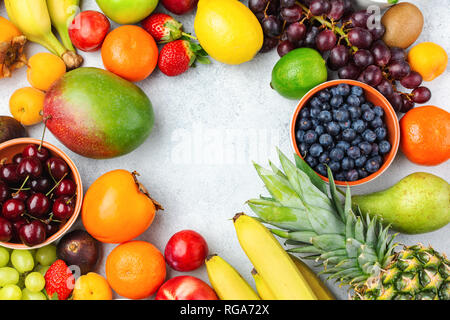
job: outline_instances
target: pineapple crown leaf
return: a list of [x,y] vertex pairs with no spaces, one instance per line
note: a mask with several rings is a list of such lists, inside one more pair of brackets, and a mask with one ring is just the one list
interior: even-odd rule
[[345,249],[338,249],[336,250],[327,252],[321,255],[321,259],[326,260],[332,257],[347,257],[347,253]]
[[[315,172],[305,161],[296,154],[294,156],[296,165],[299,169],[300,170],[307,174],[313,184],[324,194],[328,194],[328,192],[326,184]],[[281,154],[281,152],[278,148],[278,153]]]
[[294,154],[295,163],[289,160],[278,148],[277,150],[281,165],[279,169],[273,162],[269,161],[269,169],[264,168],[254,162],[255,168],[271,197],[262,197],[246,201],[249,206],[262,222],[278,228],[271,230],[274,234],[286,240],[286,245],[293,245],[286,250],[291,253],[306,255],[308,259],[315,260],[324,267],[323,273],[345,285],[350,285],[354,287],[363,287],[365,282],[369,277],[379,274],[379,270],[396,261],[394,236],[389,235],[390,226],[384,227],[380,218],[362,214],[359,208],[352,205],[351,188],[347,185],[345,192],[337,188],[331,170],[327,168],[329,180],[328,186],[303,159]]
[[323,234],[311,238],[311,243],[315,246],[322,250],[327,252],[335,250],[344,248],[345,246],[345,240],[344,236],[337,234]]
[[[328,166],[327,169],[329,180],[329,187],[331,196],[336,209],[341,219],[344,223],[346,222],[346,218],[344,209],[342,205],[341,200],[338,194],[336,185],[335,184],[333,175],[331,170]],[[348,194],[350,194],[350,191],[347,191]]]
[[365,227],[362,221],[360,216],[358,216],[356,222],[355,226],[355,230],[354,235],[355,233],[355,239],[360,242],[363,243],[365,242],[365,236],[364,231],[365,233]]
[[272,171],[276,174],[281,176],[282,177],[287,179],[287,178],[281,170],[272,163],[274,162],[269,161],[269,165],[272,169]]
[[291,245],[296,246],[302,245],[304,243],[293,240],[288,239],[288,241],[287,239],[284,243],[285,246]]
[[276,227],[288,230],[307,231],[313,231],[313,228],[310,223],[305,209],[301,208],[296,208],[284,207],[280,204],[276,202],[259,199],[254,199],[247,202],[248,206],[256,213],[260,220],[266,223],[269,223]]
[[302,246],[288,249],[287,251],[291,253],[314,253],[321,254],[324,252],[312,245],[310,246]]

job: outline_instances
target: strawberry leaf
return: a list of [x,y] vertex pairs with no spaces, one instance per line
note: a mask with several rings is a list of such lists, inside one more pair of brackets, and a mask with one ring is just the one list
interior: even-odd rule
[[[191,40],[185,40],[189,42],[190,49],[194,55],[195,56],[195,60],[202,64],[210,64],[211,62],[207,57],[209,56],[208,55],[206,51],[197,43],[196,43]],[[193,64],[192,62],[192,66],[194,66]]]
[[210,64],[211,62],[207,57],[201,56],[197,56],[197,59],[196,59],[199,63],[204,64]]
[[182,24],[175,20],[170,20],[166,22],[162,25],[166,28],[166,35],[160,39],[162,40],[158,42],[161,43],[166,43],[179,39],[182,35]]

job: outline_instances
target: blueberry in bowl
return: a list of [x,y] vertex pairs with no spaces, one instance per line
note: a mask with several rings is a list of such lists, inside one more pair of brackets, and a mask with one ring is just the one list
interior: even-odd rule
[[292,142],[295,152],[309,164],[323,180],[328,181],[327,169],[331,169],[337,185],[359,185],[372,180],[384,172],[392,162],[397,152],[399,144],[399,126],[397,117],[393,108],[384,96],[375,89],[361,82],[350,80],[334,80],[322,84],[313,89],[302,98],[297,107],[292,118],[291,129]]

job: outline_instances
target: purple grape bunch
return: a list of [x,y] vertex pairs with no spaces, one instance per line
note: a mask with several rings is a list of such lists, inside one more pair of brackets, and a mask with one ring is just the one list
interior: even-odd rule
[[261,52],[268,52],[276,47],[280,58],[296,48],[307,47],[316,49],[323,55],[329,69],[336,72],[339,78],[357,80],[365,83],[375,88],[385,96],[397,112],[407,112],[417,104],[427,103],[431,97],[431,91],[426,87],[422,85],[423,80],[420,74],[412,70],[408,63],[405,50],[394,47],[388,47],[382,39],[385,29],[381,24],[373,26],[369,22],[372,15],[365,10],[355,11],[350,0],[249,0],[249,7],[256,16],[260,22],[264,33],[264,41]]

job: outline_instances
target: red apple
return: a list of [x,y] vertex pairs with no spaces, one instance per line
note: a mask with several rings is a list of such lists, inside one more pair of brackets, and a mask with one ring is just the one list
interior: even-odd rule
[[103,14],[99,12],[90,10],[91,11],[83,11],[76,16],[69,27],[69,35],[74,46],[83,51],[91,52],[99,49],[110,28],[110,23],[107,17]]
[[192,10],[197,6],[198,0],[162,0],[162,3],[166,9],[175,14],[180,15],[184,14]]
[[171,279],[164,283],[159,289],[156,295],[156,300],[219,300],[215,292],[208,284],[201,280],[197,278],[190,276],[179,276]]
[[196,232],[191,230],[183,230],[173,235],[168,242],[165,249],[165,258],[170,267],[178,271],[182,271],[182,272],[195,270],[201,266],[204,262],[208,253],[208,247],[204,238]]

